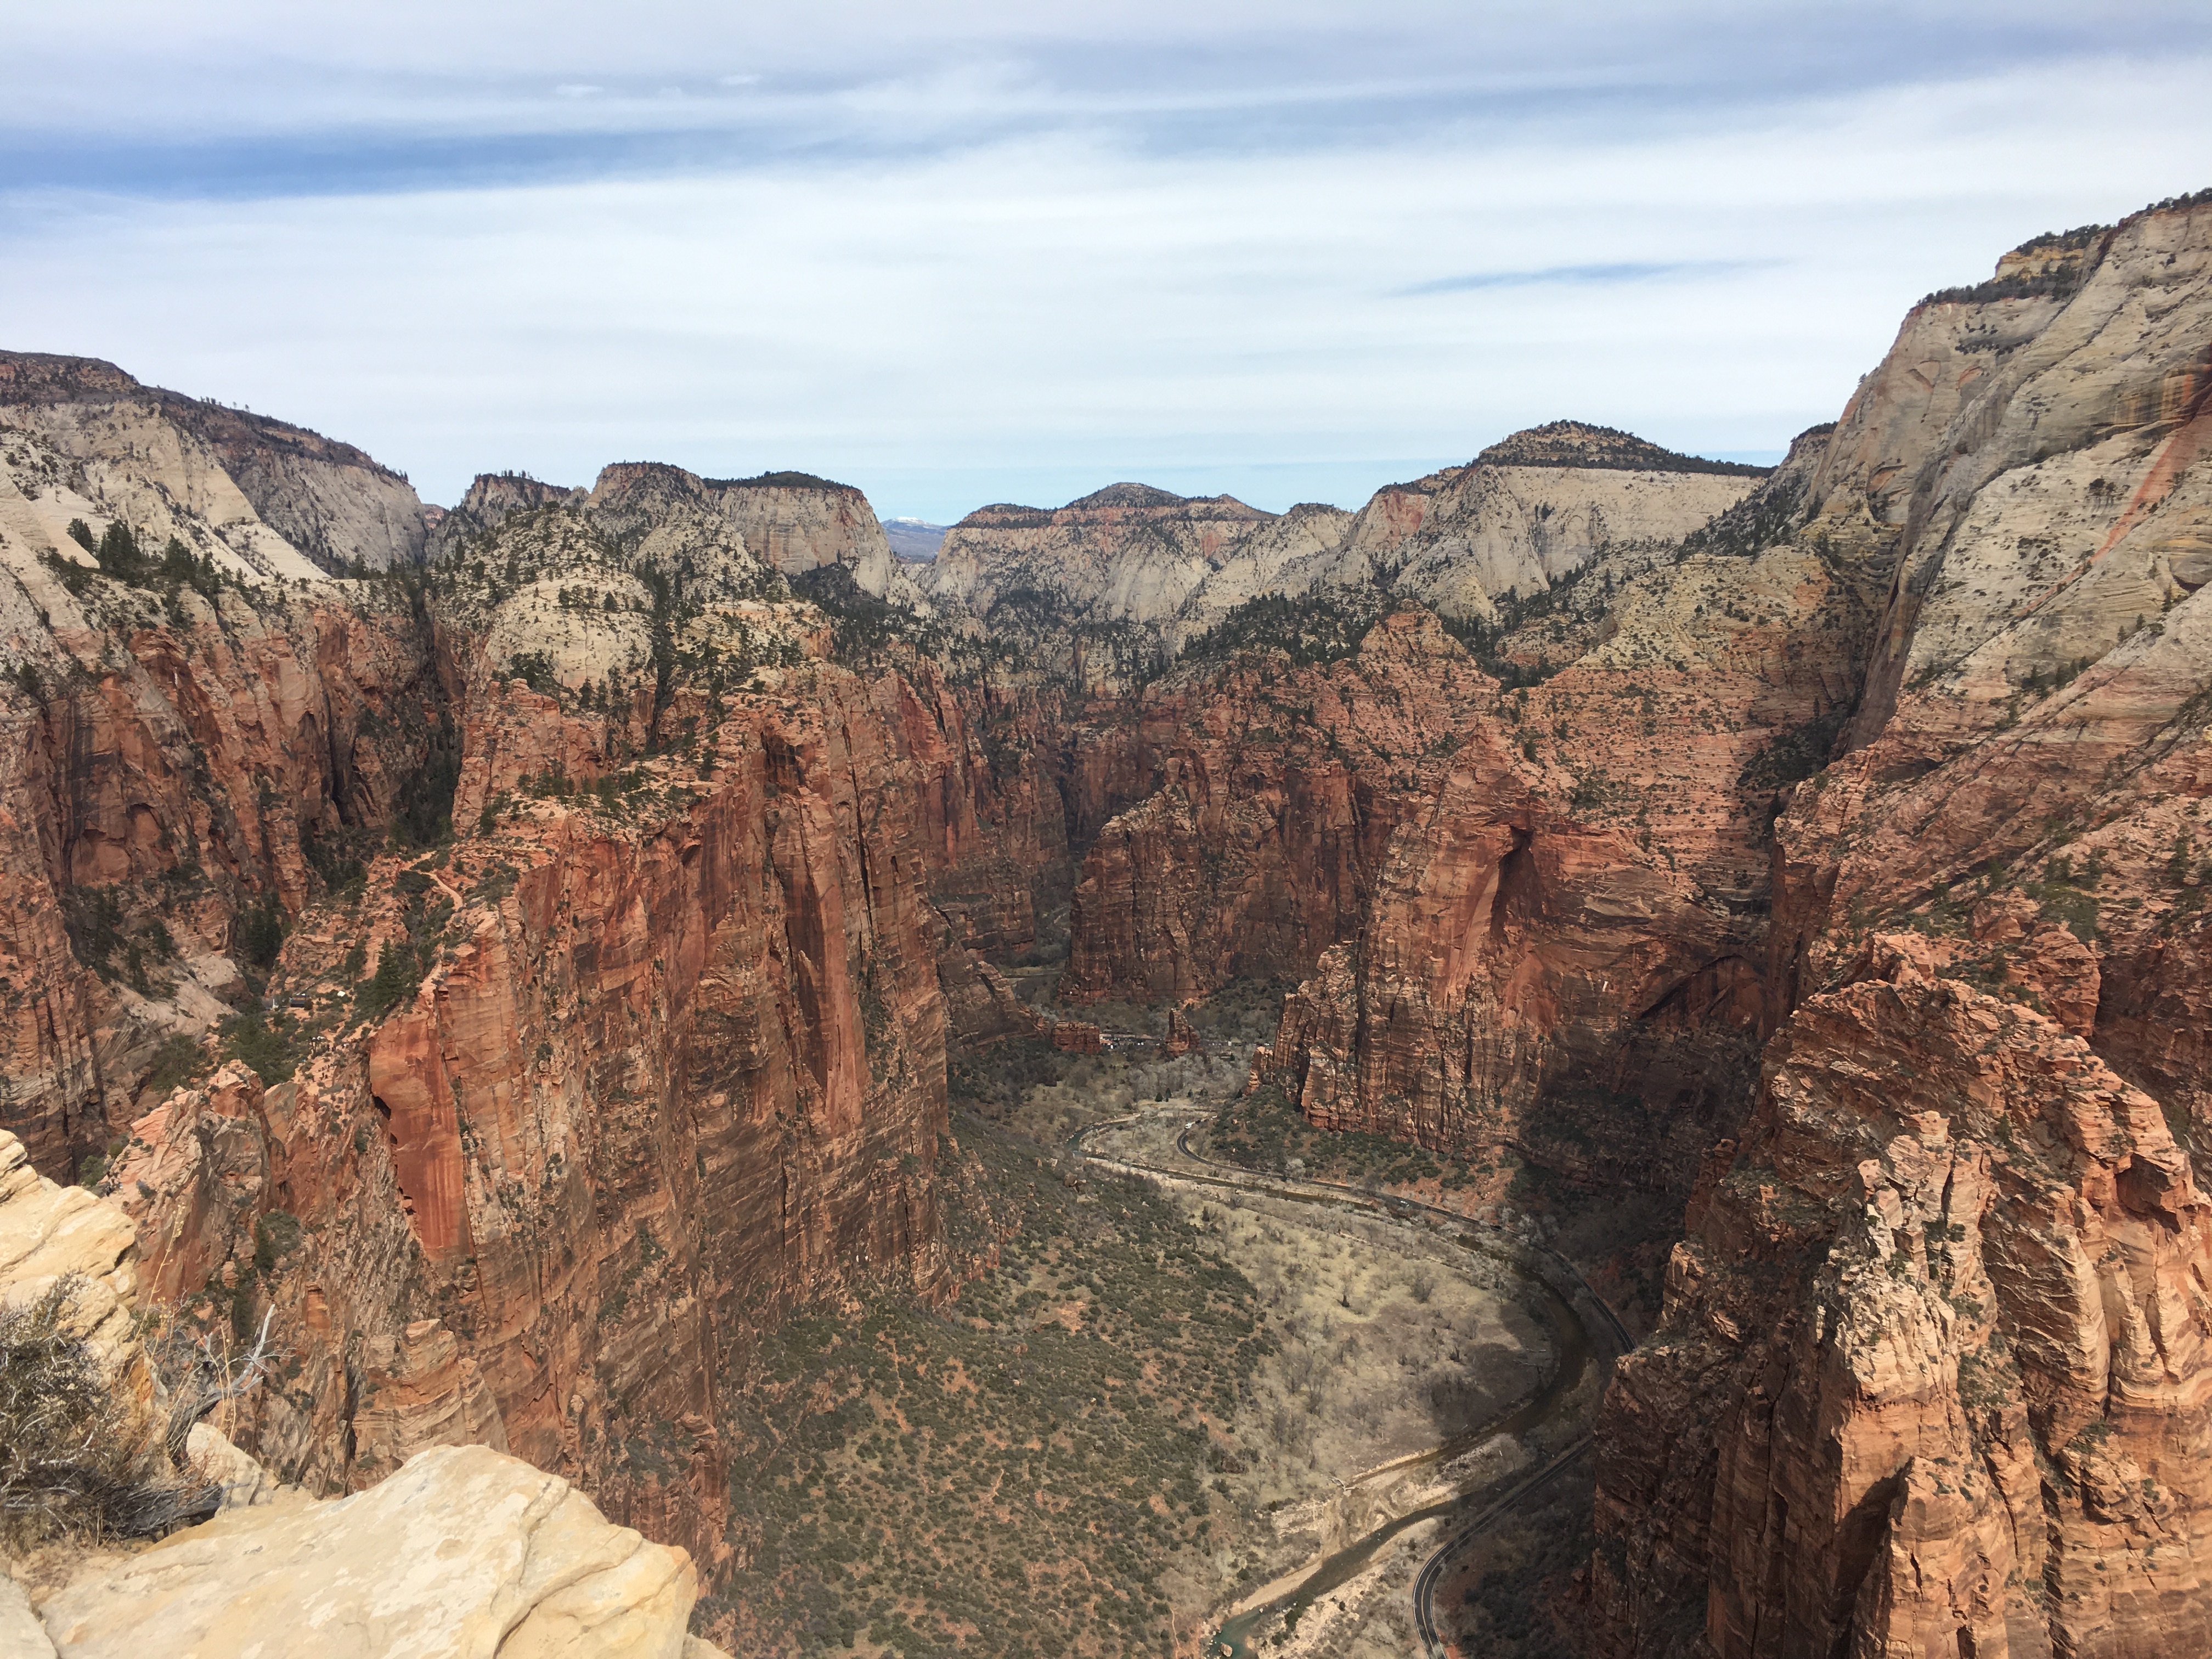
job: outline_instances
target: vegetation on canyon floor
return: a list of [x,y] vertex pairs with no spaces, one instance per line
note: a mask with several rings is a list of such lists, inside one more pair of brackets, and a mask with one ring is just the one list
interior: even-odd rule
[[[895,1295],[804,1316],[758,1341],[733,1388],[722,1431],[733,1468],[730,1540],[743,1563],[705,1611],[743,1647],[794,1654],[1194,1652],[1221,1608],[1319,1551],[1338,1479],[1436,1443],[1525,1386],[1542,1340],[1490,1265],[1380,1220],[1314,1216],[1253,1194],[1212,1200],[1103,1173],[1065,1148],[1071,1130],[1167,1098],[1208,1113],[1242,1073],[1218,1055],[1069,1054],[1029,1039],[956,1056],[951,1073],[959,1153],[947,1155],[949,1243],[981,1269],[948,1306]],[[1267,1024],[1267,988],[1242,984],[1194,1015],[1218,1036]],[[1325,1653],[1363,1652],[1354,1618]],[[1448,1166],[1417,1153],[1431,1177]]]
[[732,1617],[744,1650],[896,1652],[910,1659],[959,1650],[1085,1655],[1168,1650],[1173,1602],[1188,1605],[1204,1558],[1249,1525],[1228,1500],[1218,1473],[1243,1465],[1230,1423],[1271,1340],[1260,1319],[1255,1287],[1166,1199],[1138,1182],[1064,1186],[1048,1152],[969,1117],[961,1123],[974,1212],[987,1206],[1004,1236],[998,1262],[941,1310],[894,1297],[872,1303],[854,1318],[812,1314],[764,1337],[750,1354],[725,1433],[732,1456],[732,1536],[745,1559],[707,1615]]

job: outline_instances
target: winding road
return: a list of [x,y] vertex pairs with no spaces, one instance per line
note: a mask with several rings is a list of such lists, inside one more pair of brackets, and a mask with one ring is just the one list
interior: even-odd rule
[[[1140,1114],[1090,1124],[1067,1139],[1069,1149],[1108,1168],[1237,1190],[1256,1190],[1293,1200],[1339,1202],[1401,1219],[1421,1213],[1458,1229],[1485,1229],[1554,1267],[1580,1295],[1566,1296],[1544,1275],[1528,1273],[1577,1324],[1585,1352],[1616,1358],[1633,1346],[1633,1340],[1618,1316],[1573,1264],[1548,1247],[1528,1243],[1457,1212],[1407,1199],[1380,1196],[1340,1182],[1270,1176],[1196,1152],[1188,1143],[1194,1123],[1187,1121],[1175,1139],[1175,1151],[1197,1169],[1148,1164],[1118,1153],[1092,1152],[1087,1143],[1091,1136],[1142,1121],[1147,1115]],[[1516,1511],[1521,1501],[1562,1474],[1589,1449],[1594,1437],[1586,1431],[1535,1471],[1492,1498],[1428,1557],[1414,1583],[1416,1620],[1429,1658],[1443,1659],[1449,1650],[1438,1627],[1435,1594],[1452,1557],[1502,1518]],[[1316,1565],[1294,1589],[1230,1621],[1208,1648],[1208,1653],[1245,1659],[1243,1630],[1261,1616],[1290,1603],[1306,1603],[1357,1571],[1381,1545],[1413,1523],[1440,1515],[1462,1500],[1400,1516]],[[1563,1364],[1552,1382],[1478,1432],[1481,1438],[1522,1431],[1565,1403],[1571,1381]],[[1528,1273],[1509,1253],[1508,1262]]]

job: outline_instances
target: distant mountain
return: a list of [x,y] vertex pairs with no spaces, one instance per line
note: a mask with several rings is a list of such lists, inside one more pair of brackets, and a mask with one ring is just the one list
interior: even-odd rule
[[927,564],[935,559],[948,526],[928,523],[915,518],[899,518],[883,520],[883,528],[895,556],[903,562]]

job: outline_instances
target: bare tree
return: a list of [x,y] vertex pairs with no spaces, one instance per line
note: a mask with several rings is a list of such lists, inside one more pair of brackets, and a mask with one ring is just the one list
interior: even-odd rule
[[276,1357],[269,1348],[269,1332],[274,1310],[265,1312],[253,1346],[235,1356],[211,1332],[190,1340],[173,1332],[165,1348],[164,1379],[172,1398],[164,1443],[172,1465],[181,1473],[187,1471],[186,1446],[192,1428],[220,1404],[245,1395],[264,1380]]

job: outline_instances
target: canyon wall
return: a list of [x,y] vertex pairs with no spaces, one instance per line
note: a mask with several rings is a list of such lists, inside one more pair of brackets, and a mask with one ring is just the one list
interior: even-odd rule
[[797,474],[725,482],[653,464],[610,466],[587,492],[494,475],[414,544],[390,477],[343,446],[152,391],[90,360],[0,357],[0,975],[10,1060],[0,1118],[46,1175],[99,1180],[130,1212],[158,1297],[200,1329],[274,1328],[291,1358],[226,1427],[276,1470],[330,1493],[372,1485],[425,1447],[483,1442],[565,1476],[714,1574],[753,1545],[726,1523],[720,1379],[752,1334],[797,1306],[952,1285],[939,1201],[947,1038],[1036,1029],[994,967],[1045,943],[1043,912],[1073,887],[1063,1003],[1189,1003],[1243,977],[1294,984],[1256,1073],[1317,1123],[1541,1165],[1598,1193],[1638,1186],[1692,1195],[1657,1332],[1620,1370],[1601,1426],[1597,1552],[1583,1581],[1602,1655],[2136,1654],[2198,1642],[2205,1211],[2191,1158],[2212,1126],[2206,1081],[2212,509],[2203,452],[2212,365],[2212,204],[2186,202],[2012,254],[1991,282],[1917,307],[1844,414],[1760,477],[1571,422],[1534,429],[1346,514],[1115,487],[1054,513],[988,507],[956,529],[916,597],[859,494]]
[[[579,1482],[613,1516],[718,1569],[748,1548],[726,1534],[718,1383],[738,1347],[792,1309],[894,1284],[933,1297],[951,1287],[934,1176],[946,1131],[940,952],[1024,948],[1034,934],[1030,877],[1066,856],[1060,799],[1040,759],[1024,693],[952,686],[930,660],[860,674],[825,660],[829,622],[682,489],[659,512],[611,489],[605,507],[560,491],[485,487],[476,541],[408,584],[325,582],[301,598],[273,583],[139,587],[88,569],[74,599],[48,560],[18,561],[26,594],[58,610],[23,612],[27,644],[102,653],[104,692],[57,667],[40,677],[49,728],[82,702],[131,714],[75,743],[27,737],[22,777],[21,903],[43,915],[52,982],[20,1018],[25,1065],[9,1115],[56,1172],[112,1151],[105,1183],[132,1212],[161,1300],[214,1329],[270,1328],[290,1357],[282,1379],[237,1408],[225,1427],[282,1477],[325,1492],[362,1489],[431,1445],[485,1443]],[[137,905],[188,857],[222,872],[189,933],[173,905],[160,913],[202,988],[164,1013],[120,965],[73,956],[67,918],[96,897],[127,942],[155,924]],[[162,1042],[221,1024],[254,1067],[190,1051],[185,1086],[140,1091]],[[414,847],[407,796],[427,770],[443,787]],[[422,763],[404,778],[358,733],[372,723]],[[252,964],[241,940],[262,915],[282,951]],[[110,1086],[82,1106],[70,1062]],[[410,676],[399,706],[368,668]],[[133,1016],[135,1048],[102,1025]]]
[[2200,531],[2209,477],[2199,459],[2212,356],[2212,203],[2186,202],[2061,246],[2023,249],[1990,283],[1923,304],[1848,408],[1806,493],[1804,538],[1852,526],[1887,544],[1893,574],[1842,757],[1792,791],[1777,823],[1767,973],[1780,1026],[1750,1125],[1709,1159],[1654,1339],[1624,1364],[1601,1425],[1598,1554],[1590,1572],[1601,1653],[2133,1655],[2197,1648],[2209,1638],[2197,1521],[2207,1395],[2204,1212],[2191,1152],[2203,1144],[2208,665]]
[[[1243,975],[1301,979],[1256,1071],[1319,1125],[1390,1134],[1474,1158],[1503,1148],[1587,1185],[1697,1192],[1656,1336],[1625,1366],[1601,1431],[1600,1551],[1588,1583],[1604,1654],[2140,1653],[2203,1641],[2190,1527],[2202,1416],[2203,1227],[2191,1154],[2206,1142],[2208,681],[2206,401],[2212,381],[2212,204],[2190,199],[2008,254],[1993,279],[1919,306],[1833,428],[1815,428],[1764,479],[1639,468],[1636,440],[1565,426],[1518,435],[1466,469],[1382,494],[1265,606],[1224,612],[1219,635],[1114,701],[1113,776],[1130,803],[1098,826],[1076,893],[1065,1000],[1190,1001]],[[1576,459],[1585,517],[1528,512],[1515,487]]]
[[1049,623],[1158,623],[1172,616],[1237,545],[1275,518],[1228,496],[1190,499],[1137,483],[1114,484],[1053,511],[1002,503],[981,508],[947,530],[935,560],[920,575],[923,589],[938,605],[988,619],[1004,605],[1047,607]]
[[[208,514],[240,507],[216,473],[192,473],[198,492],[170,491],[175,449],[137,457],[125,447],[96,465],[70,459],[0,404],[0,634],[12,665],[0,689],[0,1012],[9,1034],[0,1119],[55,1174],[101,1153],[136,1113],[135,1094],[164,1042],[200,1034],[239,995],[246,919],[297,908],[320,884],[315,866],[356,834],[406,813],[437,745],[440,690],[430,666],[427,630],[403,592],[385,583],[333,582],[295,551],[287,557],[308,576],[270,576],[228,550],[232,542],[258,551],[276,539],[259,521],[211,524]],[[143,555],[131,582],[105,574],[65,529],[72,518],[106,530],[128,507],[143,547],[170,542],[184,558],[165,576],[158,556]]]
[[36,353],[0,352],[0,432],[37,434],[64,462],[64,485],[85,486],[137,525],[157,522],[169,502],[188,507],[248,559],[292,553],[325,571],[341,574],[358,561],[374,571],[420,562],[430,522],[407,479],[352,446],[250,411],[143,385],[110,362]]
[[1534,595],[1584,567],[1604,549],[1634,543],[1676,543],[1749,494],[1764,469],[1678,454],[1614,429],[1572,422],[1557,422],[1511,435],[1462,465],[1378,491],[1351,523],[1322,579],[1334,586],[1364,579],[1449,614],[1496,620],[1495,599],[1510,593]]
[[[1455,1153],[1516,1141],[1571,1170],[1633,1170],[1682,1184],[1742,1093],[1768,1007],[1765,947],[1770,831],[1779,784],[1815,767],[1845,714],[1871,647],[1886,574],[1869,535],[1682,550],[1614,546],[1510,608],[1511,628],[1450,632],[1429,610],[1399,610],[1370,628],[1354,606],[1286,616],[1224,659],[1202,652],[1142,692],[1130,735],[1142,759],[1127,770],[1150,793],[1100,828],[1075,896],[1073,942],[1061,994],[1070,1000],[1199,998],[1239,975],[1304,978],[1259,1070],[1319,1123],[1406,1136]],[[1824,453],[1814,434],[1765,483],[1720,474],[1747,517],[1798,498]]]

